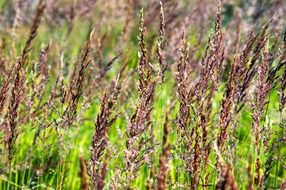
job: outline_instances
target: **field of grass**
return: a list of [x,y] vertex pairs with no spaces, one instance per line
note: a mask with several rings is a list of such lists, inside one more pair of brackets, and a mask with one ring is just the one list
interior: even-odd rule
[[216,189],[223,190],[286,189],[286,16],[286,3],[282,0],[259,0],[255,1],[233,0],[107,0],[0,0],[0,186],[0,190],[33,189],[68,189],[98,190],[107,189],[155,189],[159,190],[176,189]]

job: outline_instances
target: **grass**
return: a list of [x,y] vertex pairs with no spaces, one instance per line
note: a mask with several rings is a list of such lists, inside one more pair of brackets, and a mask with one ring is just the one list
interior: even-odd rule
[[[0,82],[0,111],[0,189],[181,189],[284,189],[286,181],[285,98],[286,74],[286,44],[283,19],[279,17],[279,10],[274,15],[269,10],[286,7],[284,2],[255,4],[239,1],[224,2],[202,1],[161,1],[114,1],[106,2],[102,0],[81,2],[59,1],[55,4],[43,0],[19,3],[0,0],[1,11]],[[263,10],[261,14],[251,13],[250,9]]]

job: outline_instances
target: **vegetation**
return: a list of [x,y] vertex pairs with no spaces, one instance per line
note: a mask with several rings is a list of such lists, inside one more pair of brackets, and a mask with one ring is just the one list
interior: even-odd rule
[[0,189],[156,189],[160,190],[173,189],[248,189],[286,189],[286,24],[283,18],[286,11],[286,2],[279,0],[244,1],[240,0],[221,1],[199,0],[186,1],[182,0],[147,1],[129,0],[83,0],[79,1],[65,0],[0,0],[1,45],[0,50]]

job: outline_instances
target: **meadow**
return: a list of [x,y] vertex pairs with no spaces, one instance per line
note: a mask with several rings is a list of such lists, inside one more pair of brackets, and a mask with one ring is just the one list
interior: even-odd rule
[[65,190],[140,189],[144,190],[191,189],[245,190],[286,189],[286,2],[282,0],[146,0],[0,0],[0,189],[7,190],[29,189]]

